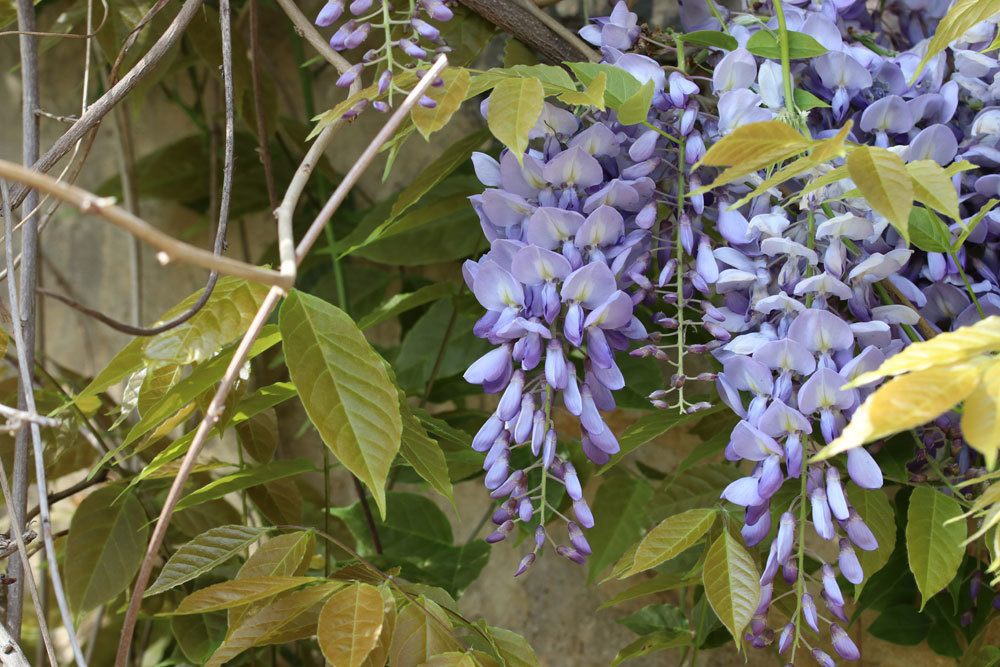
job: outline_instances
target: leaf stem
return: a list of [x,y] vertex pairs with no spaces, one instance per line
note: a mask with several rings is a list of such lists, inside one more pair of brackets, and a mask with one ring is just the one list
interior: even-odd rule
[[773,5],[778,24],[779,38],[779,45],[781,56],[782,80],[783,78],[785,108],[792,121],[798,126],[798,112],[794,100],[794,92],[790,66],[790,51],[789,36],[784,12],[781,0],[773,0]]
[[976,307],[980,317],[985,319],[986,315],[972,287],[968,277],[963,268],[958,258],[956,253],[953,249],[949,249],[949,255],[958,270],[967,291]]

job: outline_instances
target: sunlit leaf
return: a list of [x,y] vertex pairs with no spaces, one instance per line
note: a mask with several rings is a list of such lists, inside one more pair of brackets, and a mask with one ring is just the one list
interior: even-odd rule
[[[706,166],[727,167],[737,166],[742,176],[802,153],[811,147],[811,141],[786,123],[779,121],[764,121],[740,126],[711,146],[699,164]],[[729,180],[735,180],[738,176],[734,173],[729,175]]]
[[907,224],[914,197],[914,188],[905,164],[898,155],[885,149],[867,146],[860,146],[850,153],[847,159],[847,167],[851,178],[872,208],[887,219],[904,239],[908,239]]
[[715,522],[717,510],[709,508],[696,508],[675,516],[669,517],[652,529],[640,542],[633,557],[631,568],[622,576],[629,576],[653,568],[662,563],[675,557],[698,542],[708,531]]
[[995,464],[1000,443],[1000,362],[993,362],[983,370],[978,386],[966,398],[962,413],[961,423],[962,435],[966,442],[984,456],[988,468],[992,469]]
[[654,90],[654,82],[650,80],[644,83],[640,89],[621,104],[618,109],[618,120],[624,125],[632,125],[641,123],[646,121],[652,101]]
[[634,76],[623,68],[605,63],[571,62],[566,64],[574,73],[580,82],[588,86],[602,73],[606,76],[605,93],[605,104],[612,109],[617,109],[640,90],[642,85]]
[[470,85],[470,72],[463,68],[448,68],[441,75],[445,85],[438,87],[431,87],[426,94],[437,103],[433,109],[418,104],[413,107],[410,114],[413,122],[424,138],[429,140],[431,134],[439,130],[445,126],[464,101]]
[[928,422],[954,407],[975,389],[979,381],[980,366],[969,363],[959,363],[951,366],[936,367],[893,378],[871,394],[855,412],[842,434],[815,456],[814,460],[822,460],[880,438],[916,427]]
[[541,664],[534,651],[525,638],[510,630],[501,627],[489,626],[486,630],[497,653],[507,667],[537,667]]
[[270,529],[236,525],[224,525],[209,530],[183,545],[168,559],[159,576],[145,592],[145,597],[156,595],[193,579],[210,571],[244,550]]
[[422,663],[421,667],[479,667],[477,662],[471,653],[457,652],[448,652],[439,654]]
[[543,107],[544,91],[541,83],[535,78],[510,78],[502,81],[496,85],[489,98],[489,110],[487,118],[488,127],[495,137],[511,150],[518,160],[522,160],[528,145],[528,134],[534,127],[542,113]]
[[584,91],[571,91],[563,93],[558,96],[560,100],[569,105],[573,105],[590,106],[603,111],[605,108],[605,95],[607,84],[607,74],[604,72],[599,72],[585,87]]
[[914,84],[929,61],[946,48],[949,43],[961,37],[970,29],[978,23],[1000,13],[1000,0],[958,0],[951,7],[939,23],[924,52],[923,57],[909,82],[910,87]]
[[949,253],[951,248],[951,235],[946,224],[930,209],[919,207],[914,207],[909,215],[908,226],[911,245],[926,252]]
[[213,654],[207,663],[207,667],[219,667],[249,648],[287,642],[308,637],[315,633],[322,602],[343,584],[331,583],[285,593],[244,620],[239,626],[231,630],[225,641]]
[[385,515],[385,484],[391,464],[399,448],[402,427],[396,390],[390,381],[381,358],[373,350],[353,321],[343,311],[313,296],[293,291],[281,306],[279,324],[283,337],[286,363],[307,413],[323,440],[340,462],[369,487],[381,513]]
[[279,460],[257,466],[248,467],[200,486],[182,498],[177,504],[175,511],[180,511],[204,502],[223,497],[231,493],[284,478],[315,470],[315,466],[309,461],[305,459]]
[[702,30],[686,33],[682,37],[684,44],[713,47],[719,48],[728,51],[735,50],[739,45],[736,39],[730,35],[720,31]]
[[743,631],[749,623],[760,601],[760,593],[759,574],[752,556],[745,549],[738,538],[732,536],[728,530],[723,530],[721,534],[709,548],[704,565],[703,578],[706,596],[713,610],[737,642],[741,641]]
[[330,664],[348,667],[360,667],[378,643],[384,619],[384,600],[378,588],[364,583],[354,583],[336,593],[327,600],[320,614],[317,629],[317,639],[324,656]]
[[248,577],[219,583],[198,590],[184,598],[173,613],[178,615],[204,613],[228,609],[249,604],[307,584],[322,580],[311,577],[265,576],[263,577]]
[[277,416],[275,410],[270,408],[236,425],[235,430],[240,444],[250,457],[259,463],[266,463],[272,460],[278,444],[278,433]]
[[654,493],[649,483],[642,479],[623,474],[609,476],[599,487],[594,503],[595,525],[586,535],[593,551],[588,560],[589,569],[588,578],[591,582],[608,566],[615,562],[641,534],[646,521],[646,508]]
[[382,598],[382,610],[383,614],[382,627],[376,644],[363,663],[364,667],[385,667],[387,662],[388,654],[395,628],[397,616],[396,601],[387,582],[378,586],[378,590]]
[[947,172],[933,160],[920,160],[905,164],[906,169],[910,176],[915,200],[955,220],[960,220],[958,194]]
[[130,493],[122,493],[121,486],[106,486],[88,495],[74,512],[66,545],[65,574],[66,590],[72,610],[78,615],[110,601],[128,587],[142,560],[145,551],[148,534],[147,517],[139,500]]
[[[807,34],[794,31],[787,31],[789,47],[789,58],[796,59],[816,58],[826,53],[827,49],[820,44],[816,39]],[[760,30],[752,34],[746,45],[746,49],[755,55],[772,60],[780,60],[782,56],[777,33],[767,30]]]
[[922,596],[921,610],[931,597],[951,582],[957,573],[965,551],[963,544],[967,534],[965,521],[948,522],[962,514],[962,508],[956,500],[932,488],[920,486],[915,488],[909,502],[906,529],[906,539],[908,562]]
[[460,650],[461,646],[450,633],[450,623],[445,613],[436,603],[421,595],[417,601],[406,606],[398,615],[389,649],[389,663],[395,667],[417,667],[435,655],[446,652]]

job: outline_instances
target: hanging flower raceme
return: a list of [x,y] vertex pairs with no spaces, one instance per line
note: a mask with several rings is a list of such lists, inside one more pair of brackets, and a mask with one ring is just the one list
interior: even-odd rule
[[[338,78],[336,86],[347,88],[362,76],[366,68],[376,71],[377,96],[381,98],[371,103],[377,111],[384,112],[390,108],[394,94],[407,94],[405,75],[414,75],[414,81],[423,74],[422,68],[428,66],[434,55],[449,51],[435,23],[448,22],[454,15],[443,0],[421,0],[397,11],[387,0],[329,0],[320,11],[315,20],[317,26],[325,28],[339,25],[330,39],[330,47],[339,52],[354,50],[373,40],[379,44],[366,51],[359,62],[351,67]],[[348,119],[356,117],[368,104],[368,97],[359,100],[343,116]],[[425,95],[418,101],[422,106],[433,108],[436,104],[432,98]]]

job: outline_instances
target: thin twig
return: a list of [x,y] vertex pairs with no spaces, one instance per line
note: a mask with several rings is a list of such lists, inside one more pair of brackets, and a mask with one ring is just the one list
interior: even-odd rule
[[[190,446],[178,469],[158,518],[135,582],[130,602],[123,621],[115,666],[126,667],[135,628],[145,591],[175,508],[209,434],[220,419],[225,407],[227,397],[240,373],[251,348],[283,295],[283,290],[272,286],[236,349],[224,375],[196,431]],[[392,135],[407,116],[411,109],[448,63],[443,54],[421,79],[340,183],[328,202],[314,221],[297,249],[297,258],[305,255],[340,204],[376,156],[380,148]]]
[[381,556],[383,549],[375,520],[363,486],[359,479],[356,476],[352,475],[353,484],[366,522],[374,551]]
[[4,654],[0,659],[5,667],[30,667],[30,664],[24,654],[18,642],[1,623],[0,626],[0,649]]
[[[181,37],[185,29],[202,5],[203,0],[185,0],[179,12],[146,54],[135,64],[131,70],[89,107],[79,120],[75,123],[36,161],[32,165],[32,169],[39,172],[48,172],[81,139],[102,121],[104,117],[142,81],[171,50]],[[12,191],[12,208],[20,204],[27,192],[27,188],[22,187]]]
[[264,269],[187,244],[160,231],[148,223],[116,205],[109,198],[102,198],[78,187],[62,183],[47,175],[11,162],[0,160],[0,178],[16,180],[55,196],[85,213],[93,213],[136,236],[149,245],[159,250],[158,259],[164,264],[175,261],[194,265],[268,285],[285,288],[291,287],[292,280],[275,271]]
[[319,32],[308,17],[303,14],[294,0],[276,0],[279,5],[294,25],[296,30],[318,53],[341,73],[351,66],[341,55],[332,49],[327,41]]
[[42,426],[53,427],[57,427],[61,426],[61,422],[56,419],[21,410],[0,404],[0,415],[8,419],[8,421],[27,422],[35,422]]
[[[53,540],[46,479],[44,453],[38,423],[29,422],[33,449],[41,528],[47,558],[51,566],[48,570],[52,584],[52,591],[58,606],[77,665],[85,667],[86,663],[79,645],[59,572],[57,556]],[[25,343],[22,327],[12,326],[17,354],[21,386],[25,388],[23,394],[28,412],[37,413],[32,382],[32,366]],[[0,195],[3,201],[3,213],[5,229],[5,246],[8,275],[13,278],[13,245],[12,239],[13,215],[10,204],[11,199],[7,181],[0,178]],[[15,323],[21,321],[17,290],[13,279],[7,282],[12,319]]]

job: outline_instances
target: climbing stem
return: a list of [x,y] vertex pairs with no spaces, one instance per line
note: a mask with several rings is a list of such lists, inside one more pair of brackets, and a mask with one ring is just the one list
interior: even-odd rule
[[802,625],[801,618],[803,606],[803,597],[805,593],[805,571],[804,567],[805,553],[805,530],[808,506],[807,497],[807,483],[808,477],[807,470],[800,470],[800,498],[797,550],[798,577],[795,586],[796,606],[792,620],[795,630],[790,663],[795,665],[795,652],[802,638]]
[[[677,367],[677,374],[679,378],[683,379],[685,372],[684,368],[685,342],[685,324],[683,284],[684,273],[683,268],[682,219],[684,215],[686,193],[685,164],[686,140],[683,136],[678,140],[677,202],[676,217],[675,246],[674,250],[677,263],[675,278],[677,317],[678,323],[676,345]],[[684,74],[686,68],[684,46],[683,40],[678,36],[674,38],[677,50],[678,69]],[[684,386],[683,381],[678,388],[678,407],[681,412],[685,411]]]

